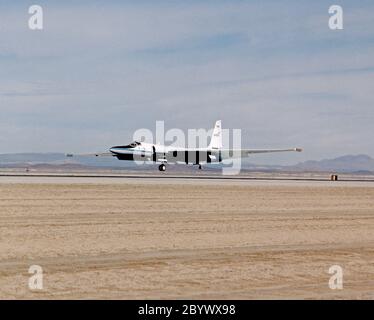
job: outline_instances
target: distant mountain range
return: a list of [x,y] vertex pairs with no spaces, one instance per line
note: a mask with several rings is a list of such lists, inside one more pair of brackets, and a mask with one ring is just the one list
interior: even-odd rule
[[[139,169],[143,170],[149,168],[146,166],[138,166],[134,163],[126,161],[119,161],[115,158],[101,157],[103,158],[77,156],[73,158],[66,158],[65,154],[59,153],[27,153],[23,154],[0,154],[0,168],[23,168],[51,170],[71,170],[103,168],[118,169]],[[302,162],[295,165],[287,166],[262,165],[245,162],[242,169],[261,171],[277,171],[300,172],[325,172],[358,173],[374,174],[374,159],[367,155],[346,155],[337,158],[320,160],[319,161],[313,160]]]
[[374,173],[374,159],[367,155],[347,155],[332,159],[326,159],[318,161],[311,161],[313,160],[303,162],[291,167],[293,170],[302,171],[324,171],[347,172],[370,172]]

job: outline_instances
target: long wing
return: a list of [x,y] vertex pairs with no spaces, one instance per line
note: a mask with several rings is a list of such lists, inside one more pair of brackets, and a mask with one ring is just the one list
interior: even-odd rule
[[300,152],[303,150],[300,148],[291,148],[287,149],[225,149],[221,150],[221,154],[223,159],[232,158],[237,158],[241,157],[242,158],[250,156],[252,154],[268,153],[281,152]]
[[66,157],[73,157],[82,156],[95,157],[110,156],[114,156],[114,154],[110,152],[105,152],[107,153],[100,153],[84,154],[66,154]]

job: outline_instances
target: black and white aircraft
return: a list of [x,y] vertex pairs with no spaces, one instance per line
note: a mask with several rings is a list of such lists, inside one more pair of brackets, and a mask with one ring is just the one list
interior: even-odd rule
[[[141,142],[135,141],[128,145],[119,146],[115,146],[109,149],[110,152],[93,154],[95,156],[113,156],[120,160],[135,161],[146,161],[159,163],[159,171],[166,171],[166,164],[171,163],[191,164],[198,165],[200,170],[202,164],[219,163],[226,159],[241,158],[247,157],[252,154],[276,152],[283,152],[292,151],[301,152],[302,148],[276,149],[223,149],[222,142],[222,135],[221,120],[218,120],[215,125],[209,146],[205,148],[186,148]],[[73,157],[73,154],[67,154],[68,157]]]

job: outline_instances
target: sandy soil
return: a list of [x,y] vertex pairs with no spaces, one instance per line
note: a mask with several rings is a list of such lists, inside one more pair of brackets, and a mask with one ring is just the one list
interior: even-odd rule
[[[226,184],[222,182],[201,184],[164,182],[160,184],[133,182],[120,184],[12,183],[0,183],[0,298],[50,298],[54,299],[77,298],[147,298],[238,299],[275,298],[349,298],[374,299],[374,186],[343,186],[337,187],[301,184],[280,185]],[[28,267],[34,264],[42,266],[44,273],[44,290],[34,292],[28,288]],[[336,264],[342,266],[344,273],[344,290],[331,290],[328,285],[329,277],[328,268]]]

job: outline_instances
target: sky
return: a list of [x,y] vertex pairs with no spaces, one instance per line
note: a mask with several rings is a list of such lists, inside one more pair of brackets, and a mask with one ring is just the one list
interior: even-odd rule
[[[211,0],[207,1],[110,1],[0,1],[0,153],[47,152],[83,153],[105,151],[111,146],[131,142],[136,129],[147,128],[154,132],[157,120],[164,120],[166,129],[211,128],[216,120],[222,119],[222,127],[242,129],[242,147],[253,148],[304,147],[304,153],[280,154],[257,156],[254,162],[268,164],[291,164],[306,160],[331,158],[347,154],[367,154],[374,157],[374,4],[372,0],[344,1],[308,0],[262,1]],[[28,29],[29,7],[36,3],[43,8],[44,28],[37,31]],[[329,30],[329,7],[335,4],[343,6],[344,30]]]

